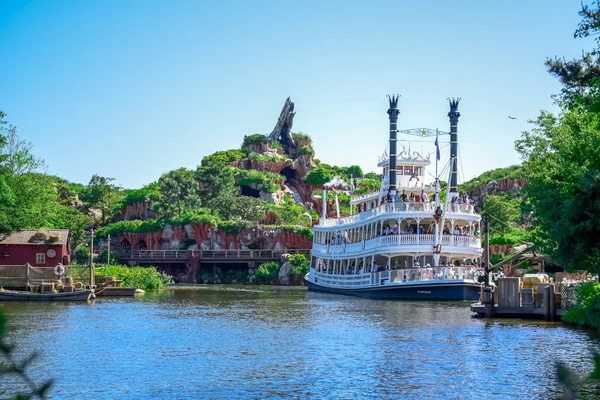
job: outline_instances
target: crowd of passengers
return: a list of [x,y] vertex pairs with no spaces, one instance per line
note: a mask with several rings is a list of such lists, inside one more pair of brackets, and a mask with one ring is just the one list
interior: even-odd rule
[[[431,224],[427,229],[422,225],[417,226],[408,225],[403,229],[399,229],[397,223],[394,226],[384,225],[382,232],[377,229],[376,237],[402,234],[434,234],[434,228]],[[456,225],[452,231],[451,231],[449,226],[445,226],[443,230],[443,235],[470,236],[479,236],[480,232],[477,225],[475,225],[472,231],[468,226],[463,226],[462,228]],[[353,242],[340,234],[338,235],[325,244],[333,244],[337,245],[351,243]]]
[[[382,204],[394,202],[395,203],[403,202],[404,203],[428,203],[430,200],[428,194],[422,189],[420,195],[415,195],[413,191],[408,196],[405,191],[406,190],[402,190],[402,193],[394,195],[393,199],[388,198],[386,197],[382,198]],[[450,200],[450,204],[464,204],[468,205],[468,211],[473,213],[474,207],[474,202],[465,192],[457,196],[453,196]],[[365,204],[358,204],[358,211],[360,212],[365,211]],[[435,201],[435,193],[432,199],[432,201]]]
[[[372,264],[367,264],[366,271],[372,273],[383,272],[388,271],[389,268],[387,264],[378,264],[376,261]],[[467,265],[456,260],[455,264],[441,262],[439,266],[433,268],[461,267],[476,267],[473,265]],[[365,273],[363,266],[359,269],[354,265],[347,268],[344,272],[345,275],[350,275],[361,274]],[[428,263],[423,267],[416,261],[413,266],[414,269],[429,268],[433,267]]]

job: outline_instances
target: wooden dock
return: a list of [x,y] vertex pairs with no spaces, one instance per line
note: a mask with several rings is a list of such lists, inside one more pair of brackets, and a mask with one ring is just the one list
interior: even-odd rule
[[544,319],[547,321],[553,321],[564,314],[565,310],[560,309],[556,304],[560,305],[560,297],[555,295],[555,286],[551,283],[538,284],[535,288],[521,288],[521,278],[500,278],[498,281],[498,286],[494,288],[483,288],[481,303],[476,303],[471,305],[471,311],[481,317],[490,318],[513,318],[536,319]]

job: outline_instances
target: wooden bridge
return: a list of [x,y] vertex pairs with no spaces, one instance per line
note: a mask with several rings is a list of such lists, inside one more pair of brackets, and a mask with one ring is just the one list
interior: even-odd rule
[[261,262],[280,261],[282,254],[309,254],[311,249],[291,249],[289,250],[120,250],[118,253],[119,260],[123,262],[132,262],[145,264],[174,263],[207,262],[215,263],[256,262]]

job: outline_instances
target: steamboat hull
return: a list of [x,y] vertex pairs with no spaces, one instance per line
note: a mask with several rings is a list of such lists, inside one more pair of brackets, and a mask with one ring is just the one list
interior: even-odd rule
[[480,300],[480,284],[462,282],[437,284],[423,284],[395,285],[384,287],[378,287],[350,289],[329,287],[321,285],[308,281],[308,289],[312,291],[355,296],[364,298],[375,299],[400,300],[420,300],[445,301]]

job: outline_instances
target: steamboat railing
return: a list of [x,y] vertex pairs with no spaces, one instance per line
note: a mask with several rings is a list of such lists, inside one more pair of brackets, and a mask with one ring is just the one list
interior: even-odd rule
[[[396,234],[392,235],[379,236],[373,239],[353,243],[331,244],[319,244],[313,243],[313,252],[336,254],[349,253],[354,253],[381,247],[404,246],[434,245],[434,234]],[[444,246],[468,248],[481,248],[481,239],[474,236],[446,235],[442,235],[442,240],[440,244]]]
[[[345,217],[339,218],[331,218],[327,219],[323,222],[320,222],[320,226],[336,226],[343,225],[359,221],[364,221],[383,214],[406,212],[407,213],[417,213],[422,212],[433,213],[435,210],[435,203],[433,202],[424,203],[414,202],[396,202],[383,204],[373,209]],[[475,214],[473,205],[467,204],[457,204],[449,203],[447,207],[446,211],[455,214],[464,214],[473,215]],[[443,210],[444,204],[440,204]]]
[[316,283],[327,286],[342,288],[355,288],[360,287],[383,286],[392,284],[401,284],[409,282],[428,281],[449,281],[464,280],[477,282],[478,277],[483,275],[483,269],[474,267],[432,267],[430,268],[422,268],[400,269],[395,270],[370,273],[346,274],[334,274],[325,272],[321,272],[311,269],[310,275],[312,280]]

